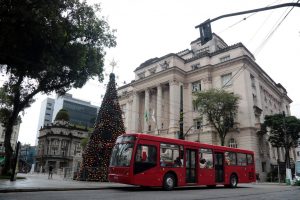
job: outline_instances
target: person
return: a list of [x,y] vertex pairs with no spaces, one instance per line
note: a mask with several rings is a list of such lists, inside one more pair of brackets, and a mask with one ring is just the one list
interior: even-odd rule
[[207,166],[206,167],[207,162],[206,164],[206,159],[202,158],[200,161],[200,168],[206,168]]
[[177,157],[174,161],[174,165],[177,166],[181,166],[182,165],[181,161],[179,157]]
[[53,172],[53,168],[50,164],[49,168],[49,172],[48,179],[52,178],[50,179],[52,179]]

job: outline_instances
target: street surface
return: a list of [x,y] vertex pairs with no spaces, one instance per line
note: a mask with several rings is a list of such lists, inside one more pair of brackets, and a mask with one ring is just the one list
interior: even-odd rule
[[300,187],[294,186],[289,186],[273,184],[239,184],[239,187],[235,189],[220,187],[215,188],[197,187],[192,187],[178,188],[172,191],[164,191],[159,188],[148,188],[132,187],[124,185],[124,187],[111,189],[88,190],[72,191],[55,191],[33,192],[0,193],[0,200],[97,200],[101,199],[128,200],[192,200],[207,199],[212,200],[216,199],[245,200],[257,200],[261,199],[266,200],[300,200]]

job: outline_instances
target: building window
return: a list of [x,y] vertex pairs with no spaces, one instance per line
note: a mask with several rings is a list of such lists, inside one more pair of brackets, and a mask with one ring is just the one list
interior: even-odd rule
[[230,55],[225,55],[227,56],[224,56],[220,58],[220,62],[224,62],[230,60]]
[[137,75],[139,79],[145,78],[145,72],[141,73]]
[[48,106],[52,106],[52,103],[47,103]]
[[195,64],[191,65],[192,70],[194,70],[199,69],[200,65],[200,63]]
[[121,105],[121,109],[123,121],[125,119],[126,107],[126,105]]
[[254,105],[257,105],[257,96],[254,94],[252,94],[253,97],[253,101]]
[[192,120],[194,121],[194,128],[198,130],[201,129],[201,119],[196,119]]
[[221,76],[222,87],[226,87],[232,85],[232,73],[229,73]]
[[262,162],[262,172],[265,172],[266,170],[266,162]]
[[201,81],[196,82],[192,83],[192,92],[197,92],[201,91]]
[[209,51],[209,46],[205,47],[201,49],[200,50],[201,53],[205,52],[209,52],[210,50]]
[[46,110],[51,110],[51,108],[47,107]]
[[237,148],[237,144],[234,138],[231,138],[230,140],[229,138],[229,142],[228,146],[232,148]]
[[251,74],[250,73],[251,85],[253,89],[256,89],[255,80],[254,76]]

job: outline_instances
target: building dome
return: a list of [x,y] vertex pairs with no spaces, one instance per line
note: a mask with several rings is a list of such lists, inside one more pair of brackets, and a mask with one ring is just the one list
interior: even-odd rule
[[68,111],[64,109],[60,109],[56,116],[54,121],[64,121],[69,122],[69,116]]

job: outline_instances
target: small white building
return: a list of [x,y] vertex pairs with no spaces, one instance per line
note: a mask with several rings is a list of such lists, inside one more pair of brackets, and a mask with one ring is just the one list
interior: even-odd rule
[[59,172],[66,173],[67,169],[69,174],[73,169],[77,169],[78,165],[81,161],[82,150],[81,145],[81,140],[88,137],[88,129],[79,128],[73,125],[69,125],[69,123],[64,121],[54,121],[54,123],[45,126],[40,129],[40,133],[38,138],[38,142],[36,160],[36,171],[41,171],[41,168],[48,172],[49,165],[53,167],[55,172]]

